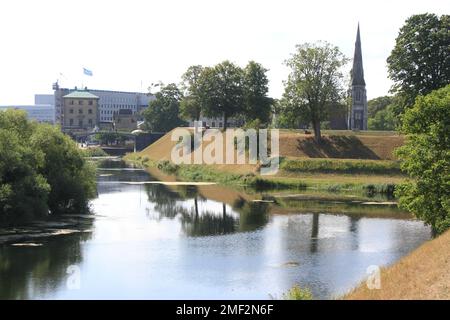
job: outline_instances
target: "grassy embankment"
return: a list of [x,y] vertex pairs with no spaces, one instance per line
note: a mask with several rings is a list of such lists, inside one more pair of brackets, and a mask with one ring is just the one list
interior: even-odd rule
[[412,299],[450,299],[450,231],[447,232],[436,238],[425,243],[417,249],[391,266],[382,269],[381,274],[381,289],[369,290],[364,282],[343,297],[344,299],[359,300],[383,300]]
[[[391,195],[396,184],[404,178],[392,154],[393,149],[403,143],[403,137],[394,134],[376,135],[334,134],[324,136],[324,142],[320,145],[316,144],[311,136],[293,131],[281,131],[280,136],[280,171],[274,176],[263,176],[259,174],[259,165],[176,165],[170,162],[170,155],[177,142],[171,141],[169,133],[141,152],[127,155],[126,160],[145,167],[156,167],[165,172],[176,175],[180,180],[199,181],[213,181],[221,184],[234,185],[244,185],[260,189],[311,189],[336,192],[343,191],[363,192],[370,194],[382,193]],[[205,142],[203,149],[209,144]]]

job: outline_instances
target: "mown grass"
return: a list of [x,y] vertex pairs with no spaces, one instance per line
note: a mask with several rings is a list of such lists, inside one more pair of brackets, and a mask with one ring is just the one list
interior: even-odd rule
[[280,169],[289,172],[312,172],[310,173],[318,172],[322,173],[369,174],[401,174],[400,166],[398,161],[380,160],[355,160],[351,159],[347,160],[341,159],[289,159],[281,159],[280,165]]

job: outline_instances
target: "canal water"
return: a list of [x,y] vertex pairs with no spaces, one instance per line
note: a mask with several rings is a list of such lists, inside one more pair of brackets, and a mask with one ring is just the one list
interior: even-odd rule
[[335,201],[321,207],[307,199],[294,197],[288,203],[298,202],[289,209],[276,200],[265,201],[261,194],[247,193],[217,186],[160,184],[154,177],[139,169],[111,168],[99,170],[98,198],[92,201],[92,209],[96,215],[90,232],[55,237],[40,241],[37,246],[0,246],[0,298],[5,299],[262,299],[281,298],[283,293],[295,284],[309,288],[317,300],[335,298],[355,286],[366,277],[369,266],[385,266],[394,262],[430,238],[430,230],[420,222],[407,218],[395,208],[379,205],[375,215],[370,205],[353,207],[350,214],[345,214],[348,202],[339,210],[333,210],[343,202]]

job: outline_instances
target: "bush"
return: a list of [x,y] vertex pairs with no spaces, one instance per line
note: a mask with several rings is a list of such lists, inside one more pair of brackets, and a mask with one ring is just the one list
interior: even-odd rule
[[90,148],[82,149],[81,151],[84,157],[101,157],[108,156],[108,155],[102,148],[98,147],[92,147],[94,148]]
[[59,128],[28,121],[25,113],[13,110],[0,112],[0,223],[4,225],[9,224],[15,224],[44,215],[66,213],[70,212],[81,213],[88,211],[88,200],[96,195],[95,168],[84,159],[84,155],[70,138],[62,133]]
[[329,159],[283,159],[279,167],[283,170],[291,172],[310,172],[333,173],[365,174],[397,174],[401,173],[399,163],[395,161],[381,160],[351,160]]

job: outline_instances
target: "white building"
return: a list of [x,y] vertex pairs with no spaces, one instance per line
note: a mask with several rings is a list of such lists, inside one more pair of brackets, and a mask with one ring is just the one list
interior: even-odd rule
[[0,110],[14,109],[23,110],[27,112],[28,119],[37,121],[37,122],[53,124],[55,123],[55,109],[54,105],[48,104],[38,104],[34,105],[26,105],[4,106],[0,106]]

